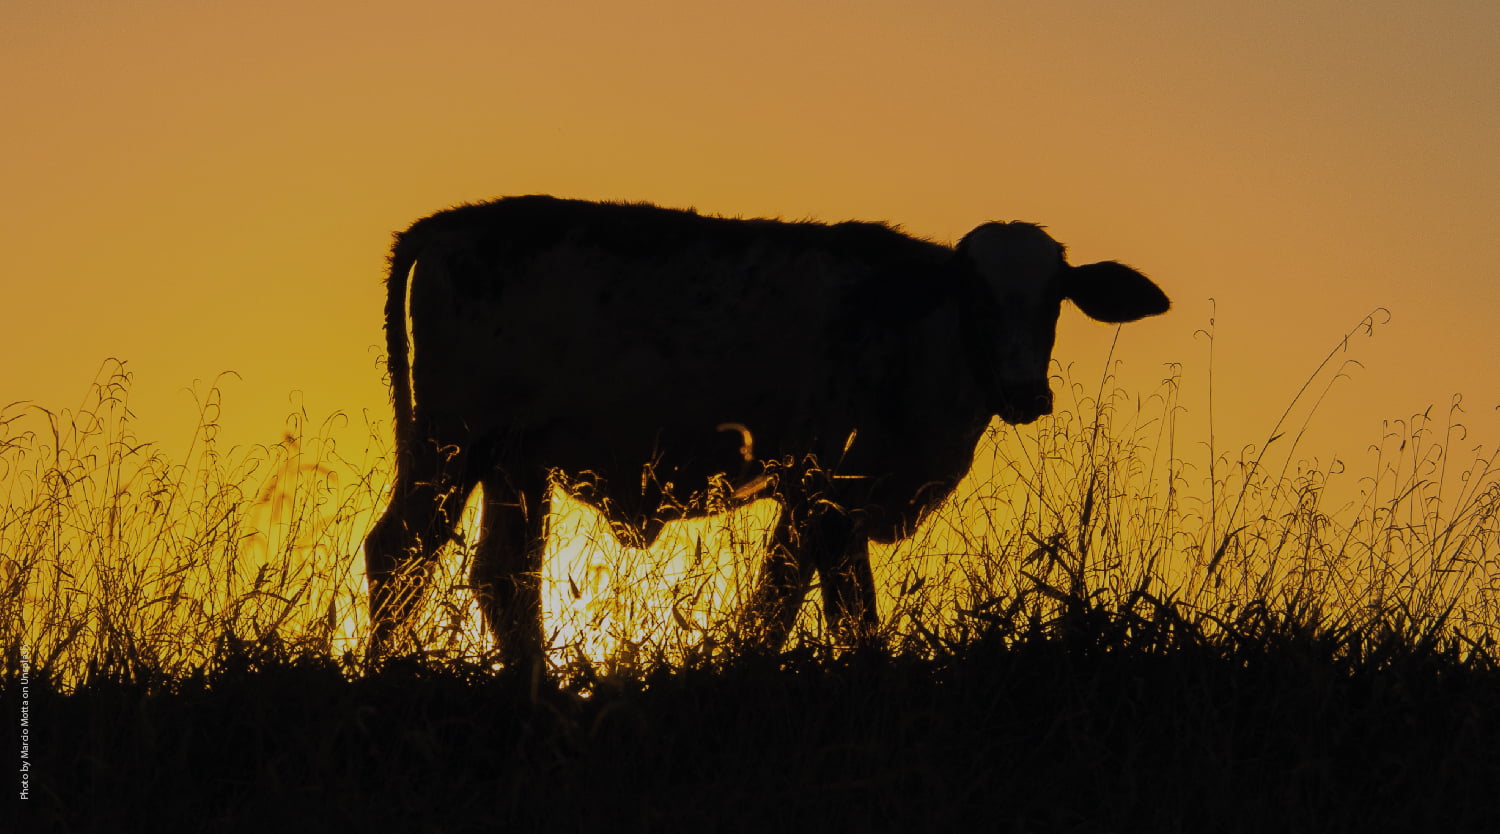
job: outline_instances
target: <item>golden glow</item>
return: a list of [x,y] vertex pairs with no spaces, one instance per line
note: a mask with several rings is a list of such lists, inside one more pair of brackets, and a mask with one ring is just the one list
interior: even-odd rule
[[774,519],[774,505],[764,502],[728,516],[703,521],[670,523],[650,551],[623,550],[613,539],[603,518],[587,507],[567,499],[551,520],[552,530],[543,573],[546,628],[556,659],[565,660],[574,653],[597,663],[623,651],[648,657],[658,650],[664,657],[680,659],[684,650],[701,644],[714,629],[723,629],[754,581],[765,535]]
[[[350,465],[340,489],[389,458],[368,442],[370,424],[385,438],[390,414],[381,361],[384,256],[392,231],[451,203],[519,193],[641,200],[736,215],[894,220],[913,233],[951,241],[984,220],[1026,219],[1045,224],[1078,263],[1119,258],[1151,275],[1174,299],[1173,313],[1116,332],[1064,311],[1055,357],[1084,386],[1059,385],[1058,403],[1094,397],[1098,380],[1149,397],[1167,376],[1179,387],[1181,441],[1237,459],[1248,444],[1260,446],[1308,372],[1372,308],[1389,308],[1390,324],[1349,339],[1349,373],[1318,406],[1306,434],[1294,417],[1274,451],[1301,437],[1291,465],[1345,466],[1430,405],[1439,418],[1461,394],[1466,435],[1451,437],[1456,454],[1500,439],[1500,377],[1492,320],[1500,305],[1496,219],[1500,5],[1492,3],[1313,5],[1287,0],[1234,4],[895,3],[811,4],[781,0],[738,6],[667,0],[649,11],[617,3],[523,4],[438,0],[414,26],[409,4],[270,1],[246,6],[149,1],[126,4],[9,3],[0,8],[0,110],[16,128],[0,132],[0,242],[5,253],[0,405],[26,399],[55,410],[74,405],[106,356],[128,360],[136,437],[183,456],[202,416],[190,390],[222,373],[221,449],[276,443],[289,410],[311,426],[340,411],[327,433]],[[650,557],[617,553],[595,517],[571,507],[555,522],[547,594],[557,643],[607,653],[632,617],[671,619],[673,611],[620,599],[622,588],[671,597],[715,567],[736,566],[696,598],[717,613],[754,565],[723,542],[754,539],[759,509],[732,532],[686,525]],[[339,569],[338,630],[363,634],[358,555],[377,487],[362,506],[338,517],[338,535],[307,558]],[[889,611],[910,600],[911,577],[943,572],[942,542],[880,553]],[[251,556],[297,550],[304,535],[272,497],[257,494]],[[434,598],[465,599],[461,574],[449,574]],[[473,630],[468,607],[447,612],[457,631]],[[678,607],[677,614],[701,627],[717,616]]]
[[[1056,616],[1070,588],[1085,587],[1106,606],[1135,604],[1141,593],[1228,617],[1248,604],[1317,608],[1335,619],[1355,618],[1364,610],[1404,611],[1424,622],[1440,614],[1444,627],[1480,645],[1493,638],[1500,605],[1487,548],[1495,541],[1500,458],[1449,453],[1459,433],[1436,420],[1416,420],[1385,437],[1377,450],[1354,466],[1307,467],[1282,452],[1225,454],[1210,463],[1200,443],[1175,444],[1179,412],[1169,389],[1136,412],[1127,393],[1107,398],[1097,434],[1093,406],[992,433],[979,447],[975,469],[909,540],[871,551],[882,621],[893,643],[960,640],[998,606],[1044,619]],[[27,408],[0,409],[0,465],[7,502],[0,514],[0,583],[18,589],[12,637],[36,648],[63,681],[75,681],[99,654],[138,653],[155,668],[184,671],[211,663],[223,637],[362,655],[369,631],[362,562],[356,555],[388,488],[390,456],[376,440],[363,460],[340,455],[329,437],[293,432],[273,447],[224,451],[205,441],[181,462],[133,439],[123,376],[102,381],[80,411],[50,414]],[[776,506],[765,500],[728,516],[670,525],[650,552],[620,549],[597,514],[554,493],[556,509],[541,575],[551,663],[565,674],[579,660],[597,671],[661,659],[674,661],[733,639],[736,610],[757,573]],[[425,650],[474,657],[490,651],[467,578],[482,502],[474,495],[464,511],[458,543],[445,549],[414,625]],[[815,592],[802,610],[801,628],[819,632]],[[1333,498],[1341,480],[1356,482],[1355,505]]]

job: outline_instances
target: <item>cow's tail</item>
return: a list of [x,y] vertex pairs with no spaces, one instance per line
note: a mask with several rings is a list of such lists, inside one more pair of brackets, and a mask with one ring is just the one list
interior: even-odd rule
[[407,327],[410,274],[415,263],[418,246],[410,233],[397,235],[389,259],[385,321],[387,352],[387,365],[394,404],[395,422],[395,438],[398,467],[405,456],[414,428],[409,335]]

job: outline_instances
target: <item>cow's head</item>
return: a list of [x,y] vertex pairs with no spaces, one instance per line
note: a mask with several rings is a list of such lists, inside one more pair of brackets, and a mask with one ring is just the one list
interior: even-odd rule
[[1048,371],[1062,299],[1071,299],[1086,315],[1101,322],[1122,323],[1165,312],[1171,306],[1168,297],[1142,273],[1113,261],[1071,267],[1066,260],[1064,247],[1036,225],[1017,222],[984,224],[965,236],[957,250],[977,280],[971,282],[966,323],[968,358],[977,375],[991,411],[1010,424],[1029,423],[1053,410]]

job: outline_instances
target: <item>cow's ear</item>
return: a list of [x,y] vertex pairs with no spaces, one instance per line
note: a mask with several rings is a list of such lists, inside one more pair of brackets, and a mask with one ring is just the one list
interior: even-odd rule
[[1063,275],[1063,295],[1072,300],[1085,314],[1098,321],[1112,323],[1123,323],[1166,312],[1171,304],[1165,293],[1143,274],[1123,264],[1109,261],[1068,268]]

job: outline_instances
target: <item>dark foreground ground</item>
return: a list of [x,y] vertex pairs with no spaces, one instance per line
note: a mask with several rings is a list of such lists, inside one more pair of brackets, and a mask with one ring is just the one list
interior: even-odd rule
[[[1051,638],[1004,646],[979,641],[939,661],[877,658],[746,660],[714,672],[677,670],[626,682],[599,682],[592,697],[533,690],[529,680],[403,662],[350,682],[328,661],[235,654],[205,678],[168,684],[97,683],[63,697],[33,676],[28,687],[29,795],[9,831],[686,831],[1474,832],[1500,830],[1500,676],[1486,656],[1462,662],[1439,650],[1332,661],[1311,641],[1236,653],[1185,648],[1147,652]],[[18,750],[19,683],[5,684],[7,749]]]

